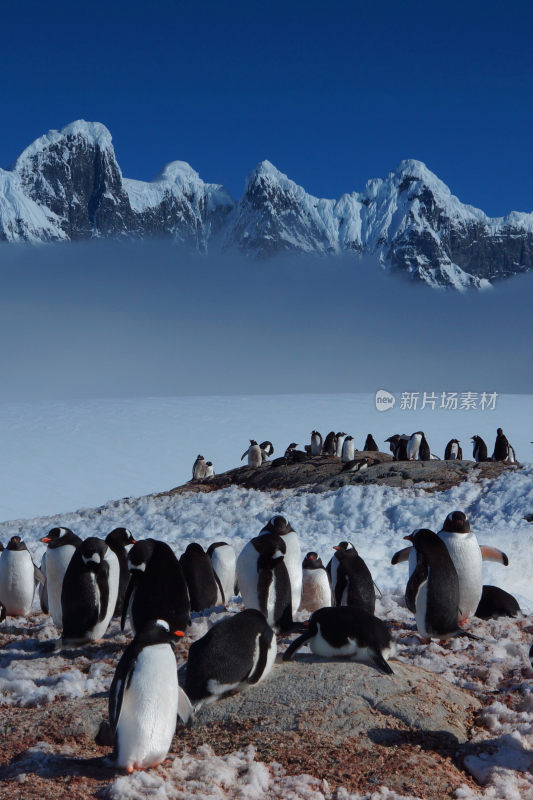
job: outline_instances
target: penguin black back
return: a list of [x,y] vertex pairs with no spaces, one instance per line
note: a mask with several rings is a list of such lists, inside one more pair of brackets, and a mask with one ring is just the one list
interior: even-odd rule
[[379,449],[372,435],[373,434],[368,434],[365,443],[364,447],[364,451],[377,452]]
[[[272,625],[284,630],[290,629],[292,624],[291,586],[288,572],[284,560],[286,545],[282,537],[274,532],[267,532],[253,539],[252,543],[258,554],[257,565],[258,580],[257,589],[257,595],[259,608]],[[269,613],[269,605],[273,605],[273,610]]]
[[165,620],[171,630],[184,630],[190,623],[190,603],[187,585],[182,568],[173,551],[166,543],[151,538],[139,541],[131,548],[128,557],[130,577],[124,602],[120,627],[124,629],[126,616],[131,600],[131,615],[135,631],[139,631],[149,622],[155,619]]
[[[344,541],[334,548],[336,552],[328,565],[328,570],[332,583],[333,600],[336,606],[347,605],[362,609],[373,615],[375,607],[375,586],[369,569],[354,547],[350,542]],[[336,575],[333,563],[334,559],[338,561]]]
[[127,546],[135,544],[135,540],[129,530],[123,527],[117,527],[106,536],[105,541],[118,558],[120,570],[119,587],[116,604],[113,616],[120,617],[129,580],[128,557]]
[[[105,618],[108,609],[109,597],[109,566],[105,558],[108,547],[104,541],[96,537],[89,537],[79,545],[71,559],[64,576],[61,595],[63,622],[63,632],[62,636],[63,640],[77,639],[83,636]],[[95,594],[95,583],[97,588],[97,594]]]
[[516,599],[512,595],[496,586],[488,585],[483,585],[482,596],[474,616],[479,618],[486,619],[497,617],[515,617],[522,612]]
[[210,556],[205,552],[199,543],[190,543],[180,558],[180,562],[188,587],[191,607],[191,611],[199,612],[216,605],[219,588],[219,582],[213,569]]

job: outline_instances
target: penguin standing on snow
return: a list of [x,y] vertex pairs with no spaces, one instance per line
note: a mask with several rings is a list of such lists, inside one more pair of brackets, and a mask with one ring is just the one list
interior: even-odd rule
[[336,452],[337,446],[337,438],[335,433],[336,432],[332,431],[327,434],[323,447],[323,454],[325,455],[334,456]]
[[234,548],[226,542],[217,542],[210,545],[206,553],[210,557],[212,565],[223,592],[223,601],[226,605],[236,592],[235,586],[236,578],[236,554]]
[[189,593],[191,611],[200,612],[223,602],[223,593],[210,559],[199,543],[190,543],[179,560],[186,580]]
[[459,582],[453,562],[444,543],[434,532],[427,529],[420,529],[403,538],[411,541],[416,551],[416,566],[407,585],[406,594],[414,603],[417,628],[423,638],[433,638],[446,639],[456,636],[464,636],[475,639],[476,637],[459,628]]
[[331,579],[333,602],[335,606],[354,606],[373,615],[375,607],[375,589],[371,574],[363,559],[359,556],[353,544],[343,540],[339,545],[334,547],[335,553],[326,568]]
[[61,594],[63,627],[62,642],[79,644],[89,641],[98,641],[106,631],[115,609],[119,587],[120,569],[118,558],[106,542],[96,537],[89,537],[80,544],[73,556],[65,573]]
[[144,769],[158,765],[166,758],[172,742],[178,715],[186,724],[192,719],[192,707],[186,695],[178,685],[176,660],[171,644],[184,633],[178,629],[171,633],[168,624],[164,619],[146,623],[125,650],[118,663],[109,693],[109,719],[113,742],[113,751],[111,759],[114,765],[130,773],[137,769]]
[[307,643],[314,654],[322,657],[333,658],[348,656],[353,661],[366,664],[373,667],[386,674],[393,674],[393,671],[385,659],[391,655],[393,651],[389,630],[384,622],[366,611],[350,607],[336,607],[317,610],[310,617],[308,630],[293,641],[282,657],[284,661],[290,660],[298,649]]
[[300,606],[300,610],[305,610],[312,612],[324,607],[332,605],[332,596],[330,580],[327,571],[317,553],[315,552],[308,552],[302,563],[302,573],[303,577],[302,586],[302,597]]
[[311,433],[311,440],[310,451],[312,456],[320,456],[322,453],[323,439],[319,431],[313,430]]
[[255,609],[247,609],[239,613],[226,617],[215,625],[200,639],[192,643],[188,656],[185,690],[196,711],[204,704],[213,702],[229,692],[242,689],[251,684],[257,684],[266,677],[272,668],[277,654],[276,635],[261,612]]
[[55,625],[58,629],[62,629],[62,618],[61,595],[64,575],[72,557],[82,540],[69,529],[64,527],[57,527],[50,530],[47,536],[43,537],[40,541],[47,544],[46,557],[46,580],[47,602],[50,614]]
[[447,444],[445,449],[444,460],[462,460],[462,449],[460,446],[459,440],[455,439],[451,439]]
[[368,433],[363,450],[365,451],[374,452],[378,452],[379,449],[372,435]]
[[119,527],[110,532],[106,537],[105,541],[117,557],[120,569],[120,577],[116,604],[113,617],[120,617],[122,613],[123,604],[129,580],[128,557],[128,547],[135,544],[135,540],[129,530],[123,527]]
[[248,466],[254,468],[260,467],[263,462],[263,459],[260,446],[254,439],[250,440],[250,445],[241,457],[241,462],[247,455],[248,459]]
[[37,574],[44,583],[44,577],[34,564],[31,556],[25,544],[19,536],[12,536],[6,548],[0,555],[0,600],[5,608],[6,616],[25,616],[30,612],[35,589],[35,578]]
[[483,439],[480,436],[476,435],[471,438],[471,440],[473,443],[473,457],[476,462],[486,462],[488,459],[488,453],[487,446]]
[[184,630],[190,623],[190,600],[186,580],[181,566],[173,551],[166,543],[151,538],[135,543],[128,554],[128,562],[130,577],[124,601],[120,628],[124,630],[127,615],[134,633],[140,631],[147,623],[156,619],[166,620],[171,630]]

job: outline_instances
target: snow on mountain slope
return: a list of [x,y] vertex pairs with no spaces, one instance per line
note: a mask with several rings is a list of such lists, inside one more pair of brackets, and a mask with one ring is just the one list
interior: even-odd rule
[[205,183],[188,163],[172,161],[151,183],[123,178],[107,128],[100,123],[77,120],[59,131],[49,131],[24,150],[10,171],[2,171],[0,185],[0,236],[6,240],[82,239],[94,236],[166,236],[200,253],[217,247],[236,248],[247,254],[264,257],[286,252],[326,254],[346,252],[377,255],[382,265],[435,287],[486,288],[490,282],[533,268],[533,214],[513,212],[502,218],[491,219],[480,210],[462,203],[421,161],[406,159],[384,179],[369,180],[363,191],[343,195],[339,200],[315,198],[266,160],[262,162],[249,174],[241,200],[237,205],[222,185]]

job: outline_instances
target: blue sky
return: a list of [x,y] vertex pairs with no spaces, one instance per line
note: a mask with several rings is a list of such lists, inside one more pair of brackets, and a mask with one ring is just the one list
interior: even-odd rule
[[420,158],[462,199],[493,215],[533,210],[531,131],[533,127],[533,5],[522,2],[402,2],[274,1],[267,2],[158,0],[154,2],[23,1],[1,5],[0,96],[3,122],[0,140],[0,165],[7,167],[27,144],[50,128],[59,128],[78,117],[102,122],[110,128],[119,160],[125,176],[150,180],[169,160],[188,160],[205,180],[223,183],[235,197],[241,194],[245,175],[265,157],[315,195],[332,197],[362,188],[367,178],[383,176],[403,158]]

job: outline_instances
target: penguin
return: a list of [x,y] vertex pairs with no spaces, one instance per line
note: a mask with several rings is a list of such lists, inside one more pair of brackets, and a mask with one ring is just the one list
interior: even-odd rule
[[221,587],[223,595],[223,601],[226,605],[234,594],[236,594],[235,588],[236,576],[236,554],[234,548],[225,542],[217,542],[210,545],[206,553],[210,557],[212,565]]
[[332,605],[332,596],[330,580],[327,572],[320,558],[316,552],[308,552],[302,563],[302,597],[300,606],[300,610],[304,610],[312,612],[324,607],[328,607]]
[[417,431],[411,435],[407,443],[407,460],[416,460],[418,457],[420,448],[424,435],[422,431]]
[[347,435],[344,440],[342,451],[342,461],[346,463],[354,460],[354,436]]
[[262,460],[261,449],[257,442],[252,439],[248,448],[243,454],[241,458],[241,462],[245,456],[248,456],[248,466],[253,468],[257,468],[262,465]]
[[336,452],[337,442],[335,433],[332,430],[326,437],[323,447],[323,454],[325,455],[334,456]]
[[512,595],[496,586],[484,585],[482,591],[481,599],[475,612],[475,616],[484,619],[499,617],[515,617],[522,612],[516,599]]
[[190,623],[190,602],[188,588],[182,568],[172,549],[166,543],[151,538],[135,542],[128,555],[128,562],[130,577],[123,606],[120,629],[124,630],[127,615],[135,635],[146,623],[155,619],[166,620],[171,630],[184,630]]
[[363,450],[371,452],[378,452],[379,449],[372,435],[368,433]]
[[342,453],[343,449],[344,441],[347,435],[345,432],[337,432],[336,437],[336,447],[335,454],[337,458],[342,458]]
[[451,439],[447,444],[445,449],[444,460],[462,460],[462,450],[460,446],[459,440],[455,439]]
[[365,471],[372,462],[372,461],[369,457],[365,457],[361,459],[354,459],[349,461],[344,464],[341,471],[346,472],[346,471],[353,472],[361,472]]
[[0,602],[0,623],[1,623],[6,619],[7,615],[7,613],[6,608],[2,602]]
[[267,440],[263,442],[259,445],[261,452],[262,459],[262,463],[269,461],[269,457],[274,453],[274,448],[271,442]]
[[255,597],[242,598],[246,607],[260,610],[271,627],[283,631],[291,629],[293,621],[292,614],[292,608],[291,587],[288,572],[284,562],[286,551],[286,544],[282,537],[275,533],[269,532],[254,538],[251,543],[257,552],[257,583]]
[[116,606],[120,577],[120,565],[117,557],[109,545],[103,540],[96,537],[89,537],[79,545],[70,561],[64,576],[61,595],[63,628],[62,635],[62,644],[78,644],[100,640],[106,631],[113,615]]
[[459,628],[459,581],[454,564],[443,541],[430,529],[419,529],[404,538],[411,541],[416,551],[416,567],[409,579],[406,591],[406,597],[414,601],[417,629],[423,638],[447,639],[456,636],[464,636],[474,639],[479,638]]
[[329,562],[326,568],[331,580],[333,605],[338,606],[348,605],[353,606],[373,614],[375,607],[375,589],[371,574],[363,559],[359,556],[353,544],[347,541],[343,541],[333,548],[336,552]]
[[191,611],[199,612],[223,603],[223,592],[215,573],[210,558],[199,543],[190,543],[179,560],[188,587]]
[[157,620],[146,623],[125,650],[118,662],[109,693],[109,719],[113,742],[112,764],[130,773],[137,769],[144,769],[158,765],[166,758],[172,742],[178,715],[186,725],[192,719],[193,709],[185,693],[178,685],[176,660],[171,644],[185,634],[180,630],[170,631],[167,620]]
[[208,461],[206,463],[206,471],[204,477],[206,479],[213,477],[214,477],[215,474],[212,462]]
[[508,460],[509,456],[509,443],[507,438],[504,434],[502,428],[498,428],[495,443],[492,459],[494,461],[504,461]]
[[471,438],[471,440],[473,443],[473,457],[476,462],[486,462],[488,459],[488,453],[487,446],[483,439],[480,436],[476,435]]
[[[25,544],[19,536],[13,536],[8,543],[7,548],[0,554],[0,600],[5,608],[6,616],[26,616],[31,610],[35,588],[35,578],[37,573],[43,574],[35,567],[31,556]],[[41,577],[44,583],[44,576]]]
[[243,689],[264,680],[273,667],[277,652],[276,635],[262,613],[256,609],[249,608],[234,615],[227,616],[215,625],[200,639],[191,644],[188,655],[185,690],[196,712],[204,704],[211,703],[230,692]]
[[287,463],[300,463],[308,460],[309,454],[306,452],[296,449],[297,444],[294,447],[290,446],[290,449],[287,450],[285,456]]
[[292,454],[293,451],[298,447],[298,443],[294,442],[290,443],[286,449],[284,454],[285,458],[290,458]]
[[206,462],[204,456],[199,454],[196,459],[193,465],[192,472],[192,480],[201,480],[205,477],[206,469]]
[[323,439],[319,431],[313,430],[311,433],[311,443],[310,448],[312,456],[320,456],[322,453]]
[[54,624],[58,629],[62,629],[62,618],[61,595],[63,579],[70,561],[82,540],[69,529],[64,527],[57,527],[50,530],[47,536],[43,537],[40,541],[47,544],[46,557],[46,578],[47,604]]
[[386,674],[394,674],[386,659],[394,652],[389,631],[385,623],[365,610],[344,606],[342,607],[328,607],[317,610],[310,617],[308,630],[292,642],[283,655],[283,660],[288,661],[303,644],[308,643],[311,650],[315,655],[330,658],[347,656],[353,661],[366,664]]
[[[286,548],[284,563],[288,573],[291,587],[291,600],[292,612],[296,611],[300,606],[302,582],[301,552],[297,534],[287,520],[282,515],[275,515],[260,532],[259,536],[268,533],[275,533],[281,536],[285,542]],[[245,605],[257,608],[257,563],[258,553],[251,540],[245,546],[237,558],[237,582]]]
[[46,568],[46,549],[43,555],[39,568],[44,577],[44,582],[39,582],[38,587],[39,600],[42,613],[49,614],[48,597],[47,589]]
[[427,461],[425,460],[431,460],[431,454],[429,445],[427,441],[424,433],[422,431],[422,436],[419,448],[418,456],[419,460]]
[[106,536],[105,541],[117,557],[120,569],[120,574],[118,591],[116,605],[114,610],[113,617],[121,617],[123,604],[129,580],[128,557],[128,547],[136,543],[130,531],[123,527],[118,527],[113,530]]
[[407,451],[407,444],[410,438],[404,434],[396,434],[384,440],[389,443],[391,452],[395,461],[401,461],[408,460]]

